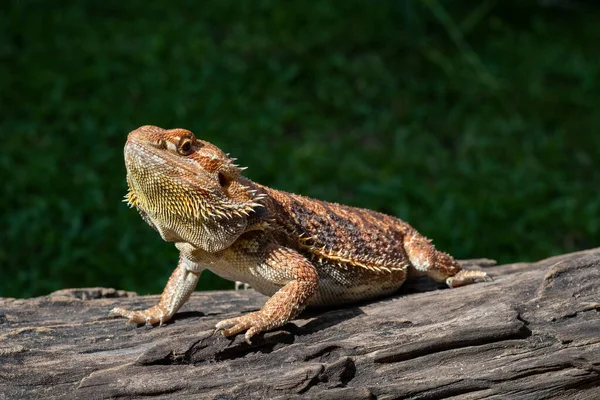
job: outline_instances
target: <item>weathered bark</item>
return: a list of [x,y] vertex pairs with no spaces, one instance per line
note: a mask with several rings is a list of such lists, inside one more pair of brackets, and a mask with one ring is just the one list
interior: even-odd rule
[[600,399],[600,248],[544,260],[533,264],[525,263],[485,267],[496,281],[449,290],[422,280],[406,285],[398,295],[377,301],[336,309],[310,310],[284,328],[256,338],[251,347],[239,337],[232,341],[211,329],[221,319],[260,308],[266,297],[251,291],[197,292],[168,325],[154,328],[126,326],[124,320],[108,318],[107,311],[115,306],[142,308],[156,303],[158,296],[140,296],[110,289],[69,289],[32,299],[0,299],[0,399],[55,398],[139,398],[147,396],[162,396],[180,399],[227,399],[240,398],[391,399],[400,398],[435,399],[451,397],[459,399],[539,399],[543,398]]

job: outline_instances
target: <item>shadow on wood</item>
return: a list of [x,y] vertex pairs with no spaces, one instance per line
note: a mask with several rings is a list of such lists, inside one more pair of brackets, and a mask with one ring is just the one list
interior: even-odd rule
[[240,336],[231,341],[212,329],[218,320],[260,308],[266,297],[252,291],[197,292],[167,326],[153,328],[127,326],[124,320],[106,317],[111,307],[144,308],[156,303],[159,296],[137,296],[133,293],[102,288],[62,290],[43,297],[31,299],[0,299],[0,399],[53,398],[135,398],[156,395],[177,398],[253,399],[264,398],[366,399],[389,398],[439,399],[453,396],[458,399],[481,399],[600,398],[600,248],[556,257],[530,264],[524,263],[485,267],[496,281],[449,290],[421,281],[406,286],[398,295],[367,303],[336,309],[310,310],[285,328],[256,337],[254,345],[247,345]]

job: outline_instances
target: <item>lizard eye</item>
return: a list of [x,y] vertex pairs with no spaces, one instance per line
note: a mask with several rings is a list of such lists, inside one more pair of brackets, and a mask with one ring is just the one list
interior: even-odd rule
[[182,137],[180,141],[177,148],[179,154],[186,156],[192,153],[193,149],[193,142],[191,138],[189,137]]

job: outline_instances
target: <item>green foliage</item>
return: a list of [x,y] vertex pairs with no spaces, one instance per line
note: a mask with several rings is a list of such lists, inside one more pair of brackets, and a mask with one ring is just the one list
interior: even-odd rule
[[[600,18],[594,7],[561,10],[539,6],[538,2],[355,0],[340,2],[219,1],[177,2],[152,1],[56,2],[16,0],[0,4],[0,136],[2,140],[0,206],[0,296],[34,296],[65,287],[108,286],[148,293],[159,293],[176,262],[176,250],[145,225],[137,213],[120,202],[126,190],[122,150],[127,132],[143,124],[188,128],[237,157],[254,180],[270,186],[323,199],[373,209],[402,217],[458,258],[489,257],[503,262],[531,260],[598,245],[600,202],[596,190],[600,185],[597,163],[600,157],[599,71]],[[231,288],[232,284],[211,276],[202,278],[202,289]]]

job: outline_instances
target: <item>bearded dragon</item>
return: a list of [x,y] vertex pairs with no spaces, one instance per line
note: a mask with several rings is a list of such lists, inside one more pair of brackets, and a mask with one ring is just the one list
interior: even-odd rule
[[173,242],[180,253],[178,264],[167,283],[159,302],[149,309],[134,311],[115,307],[110,314],[123,317],[136,324],[162,324],[172,318],[193,292],[203,270],[207,269],[226,279],[245,282],[258,291],[270,297],[259,311],[221,321],[216,326],[227,337],[244,332],[248,344],[254,335],[283,326],[309,305],[339,305],[388,295],[396,291],[410,275],[424,275],[453,287],[491,279],[484,271],[462,269],[450,255],[436,250],[429,240],[407,223],[397,218],[372,211],[318,200],[269,188],[245,178],[235,161],[213,144],[199,139],[189,130],[143,126],[129,133],[124,152],[129,190],[125,199],[166,242]]

